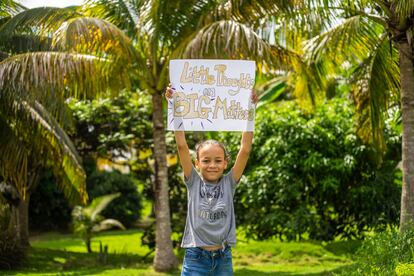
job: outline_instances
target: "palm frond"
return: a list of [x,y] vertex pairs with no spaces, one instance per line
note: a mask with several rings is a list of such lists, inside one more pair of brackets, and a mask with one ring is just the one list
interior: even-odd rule
[[73,6],[71,7],[62,8],[48,7],[42,7],[26,10],[14,16],[0,27],[0,37],[7,38],[15,34],[36,34],[42,36],[48,36],[64,22],[71,18],[82,16],[78,11],[78,7]]
[[279,98],[286,90],[287,88],[287,80],[285,76],[281,77],[278,77],[273,79],[269,81],[264,84],[265,90],[259,96],[259,101],[256,107],[256,110],[262,109],[263,107]]
[[296,99],[303,110],[310,111],[319,103],[323,100],[325,96],[326,86],[326,80],[330,74],[329,65],[325,60],[321,60],[316,62],[307,62],[304,60],[299,60],[294,63],[293,68],[289,75],[289,84],[293,87],[292,92],[293,95]]
[[123,230],[126,230],[125,226],[119,221],[114,219],[105,219],[98,224],[93,226],[92,228],[92,232],[97,232],[104,231],[110,229],[114,227],[117,227]]
[[414,1],[410,0],[393,0],[391,5],[392,9],[395,10],[396,15],[400,18],[404,20],[410,20],[411,17],[411,21],[414,16]]
[[[59,185],[68,199],[74,202],[85,202],[87,198],[85,183],[86,177],[81,164],[81,160],[77,153],[76,149],[67,135],[54,118],[37,102],[32,103],[21,100],[14,102],[14,113],[7,109],[3,101],[0,107],[0,114],[7,119],[2,122],[10,127],[5,127],[9,134],[3,141],[4,144],[0,146],[0,150],[7,159],[2,162],[2,168],[1,172],[3,177],[12,181],[24,198],[27,187],[27,167],[32,157],[35,158],[45,165],[48,160],[52,161],[56,177],[61,178]],[[10,166],[14,166],[15,170],[10,170]],[[13,136],[20,138],[12,140]]]
[[25,9],[24,6],[13,0],[2,0],[0,3],[0,18],[11,16],[12,16],[24,10]]
[[316,61],[320,59],[324,56],[330,56],[335,63],[340,64],[345,60],[352,57],[362,61],[376,45],[377,38],[384,30],[383,26],[367,19],[360,15],[355,15],[347,19],[341,24],[323,33],[308,41],[305,46],[305,51],[309,53],[307,58],[310,60]]
[[100,18],[105,20],[115,25],[126,33],[130,37],[134,37],[139,30],[137,28],[140,7],[144,1],[128,0],[89,0],[84,3],[83,10],[84,14],[89,17]]
[[293,52],[278,46],[268,44],[264,41],[251,29],[245,25],[234,21],[219,21],[205,27],[200,30],[192,39],[185,48],[182,49],[182,56],[189,58],[218,58],[241,59],[251,59],[255,60],[259,66],[264,64],[265,66],[272,65],[278,67],[292,64],[292,60],[297,58],[298,55]]
[[72,18],[81,16],[76,6],[63,8],[43,7],[26,10],[12,17],[3,24],[0,25],[0,47],[9,52],[17,53],[52,50],[51,45],[51,37],[53,32],[64,22]]
[[101,57],[109,57],[113,60],[119,61],[125,67],[129,63],[130,65],[136,61],[137,57],[136,51],[130,39],[119,29],[114,25],[101,19],[91,18],[76,18],[67,21],[54,33],[53,44],[62,50],[71,52],[91,54]]
[[42,37],[38,35],[32,34],[15,34],[11,36],[4,39],[3,40],[0,45],[1,48],[9,53],[16,54],[29,52],[44,51],[48,51],[52,49],[51,44],[52,40],[48,37]]
[[120,196],[120,193],[114,193],[116,194],[111,194],[98,197],[94,198],[88,207],[85,208],[85,212],[90,216],[92,221],[95,221],[96,218],[112,201]]
[[225,5],[231,9],[232,16],[237,20],[241,22],[248,22],[252,23],[256,22],[261,19],[268,18],[275,16],[279,16],[282,14],[290,14],[294,12],[295,8],[299,8],[298,7],[299,2],[292,1],[286,0],[268,1],[264,0],[253,1],[239,0],[230,0],[225,2]]
[[354,86],[353,92],[357,110],[357,119],[360,126],[357,131],[359,135],[365,142],[375,144],[378,156],[381,156],[386,147],[383,135],[384,119],[387,113],[390,103],[398,104],[399,100],[400,81],[399,79],[398,54],[396,49],[391,46],[387,36],[383,36],[377,46],[373,50],[370,56],[363,61],[356,69],[353,77],[358,80]]
[[0,63],[0,90],[3,97],[12,97],[10,93],[33,93],[38,97],[54,91],[58,91],[55,95],[62,98],[66,98],[70,96],[80,98],[93,98],[107,91],[118,91],[119,89],[129,85],[129,81],[127,69],[120,64],[114,64],[110,59],[98,58],[90,55],[56,52],[40,52],[38,53],[30,53],[13,56],[5,60]]

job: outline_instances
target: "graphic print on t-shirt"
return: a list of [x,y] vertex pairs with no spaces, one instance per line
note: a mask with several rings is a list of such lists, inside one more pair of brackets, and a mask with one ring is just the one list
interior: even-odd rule
[[198,212],[199,217],[212,223],[218,220],[227,218],[227,213],[226,206],[222,199],[224,194],[224,190],[221,183],[213,187],[209,187],[204,183],[202,183],[199,196],[200,196],[200,204]]

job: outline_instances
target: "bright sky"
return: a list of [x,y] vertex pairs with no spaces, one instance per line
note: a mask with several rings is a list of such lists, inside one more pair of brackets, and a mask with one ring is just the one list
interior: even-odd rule
[[20,0],[19,2],[25,6],[29,8],[41,7],[45,6],[56,7],[64,7],[76,5],[80,5],[85,1],[81,0],[57,0],[59,1],[53,0]]

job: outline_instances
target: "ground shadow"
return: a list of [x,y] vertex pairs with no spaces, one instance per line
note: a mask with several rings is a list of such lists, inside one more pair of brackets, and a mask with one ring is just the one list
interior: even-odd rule
[[347,256],[354,255],[359,248],[361,246],[362,242],[361,240],[341,240],[339,241],[334,241],[330,242],[325,245],[323,245],[324,249],[338,256]]
[[143,257],[137,254],[115,253],[108,254],[106,261],[99,257],[99,253],[86,253],[74,252],[51,249],[35,248],[31,248],[29,251],[27,260],[22,268],[18,270],[1,271],[0,275],[14,275],[22,273],[71,273],[71,275],[90,275],[99,273],[117,267],[121,267],[139,269],[145,269],[151,266],[151,260],[144,260]]

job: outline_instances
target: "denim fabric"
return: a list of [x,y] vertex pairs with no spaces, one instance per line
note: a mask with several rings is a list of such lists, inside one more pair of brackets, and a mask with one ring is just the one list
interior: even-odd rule
[[224,250],[208,251],[198,247],[194,247],[190,248],[186,248],[186,250],[182,270],[181,276],[228,276],[233,275],[232,260],[232,256],[231,247],[226,247]]

